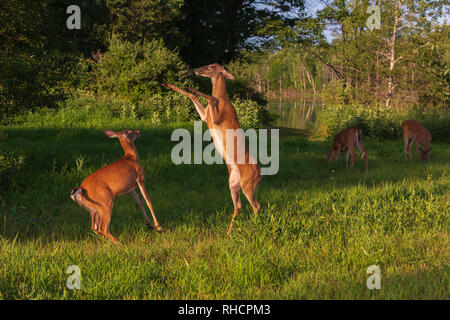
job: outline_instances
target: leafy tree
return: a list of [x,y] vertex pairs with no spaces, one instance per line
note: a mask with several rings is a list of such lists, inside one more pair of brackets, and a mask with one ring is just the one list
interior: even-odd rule
[[106,0],[106,7],[108,11],[110,30],[124,40],[135,42],[143,40],[163,39],[167,46],[173,49],[177,47],[183,46],[186,41],[185,37],[175,25],[181,16],[181,10],[184,0]]
[[180,47],[180,54],[190,66],[199,66],[215,62],[225,64],[239,57],[239,52],[243,49],[255,49],[263,43],[272,40],[275,32],[287,26],[292,26],[301,15],[304,8],[304,0],[229,0],[221,1],[194,0],[185,2],[182,8],[182,18],[177,25],[178,29],[188,38],[186,45]]

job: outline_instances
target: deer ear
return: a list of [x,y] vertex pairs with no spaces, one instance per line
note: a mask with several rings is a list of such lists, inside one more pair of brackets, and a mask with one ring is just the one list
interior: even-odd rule
[[133,140],[132,141],[136,140],[136,138],[140,136],[141,132],[138,130],[134,130],[130,133],[129,137]]
[[117,133],[115,131],[109,130],[104,130],[104,132],[109,138],[113,138],[117,137]]
[[227,78],[231,80],[234,80],[235,79],[234,76],[223,68],[221,72],[225,78]]

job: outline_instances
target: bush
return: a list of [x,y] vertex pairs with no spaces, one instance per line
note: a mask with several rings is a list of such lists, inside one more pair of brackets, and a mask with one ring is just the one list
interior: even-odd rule
[[[70,127],[78,127],[82,124],[87,127],[98,127],[118,119],[132,119],[143,120],[147,123],[154,125],[172,123],[187,122],[200,119],[192,102],[187,98],[175,92],[170,92],[166,94],[153,94],[134,104],[127,99],[112,95],[98,95],[82,92],[78,92],[61,104],[59,110],[44,108],[15,117],[14,122],[35,126]],[[272,125],[274,120],[268,112],[252,100],[235,99],[232,103],[236,109],[239,121],[242,127],[251,127],[256,128],[266,125]],[[201,98],[205,106],[207,102]]]
[[125,98],[133,102],[141,101],[143,97],[147,97],[153,94],[162,92],[160,82],[168,82],[176,84],[183,87],[191,83],[187,80],[180,81],[181,72],[187,68],[176,52],[173,52],[166,48],[162,40],[156,40],[133,43],[121,40],[113,35],[109,42],[108,50],[105,54],[97,56],[98,62],[93,64],[93,75],[94,87],[98,93],[110,94],[114,94],[122,98]]
[[340,104],[332,106],[324,106],[319,116],[319,131],[326,136],[333,136],[350,125],[360,127],[365,135],[375,137],[381,139],[394,139],[402,136],[401,125],[406,119],[415,119],[421,122],[430,132],[434,139],[446,139],[450,134],[450,114],[444,110],[440,109],[432,109],[422,110],[416,107],[404,108],[399,109],[395,108],[385,108],[380,106],[374,107],[368,107],[360,105],[347,105]]
[[264,126],[272,126],[276,123],[276,118],[265,109],[259,105],[256,101],[250,100],[246,100],[238,98],[235,98],[232,103],[236,110],[240,126],[246,128],[252,127],[253,128],[258,128]]

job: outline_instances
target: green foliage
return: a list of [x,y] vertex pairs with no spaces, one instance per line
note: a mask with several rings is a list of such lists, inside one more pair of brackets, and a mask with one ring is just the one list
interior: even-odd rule
[[[67,96],[69,86],[67,77],[75,65],[77,57],[84,53],[90,53],[92,49],[101,47],[102,39],[96,27],[103,22],[105,16],[98,1],[92,0],[81,0],[77,3],[82,9],[82,29],[73,31],[66,28],[66,8],[73,3],[67,0],[61,1],[52,0],[46,1],[19,1],[13,0],[0,3],[0,43],[2,43],[0,50],[0,120],[4,120],[16,114],[42,107],[56,107],[59,101],[64,100]],[[96,20],[92,18],[96,15]]]
[[161,82],[175,83],[183,86],[189,83],[185,80],[180,82],[181,72],[187,68],[177,54],[167,49],[162,40],[157,40],[138,42],[134,43],[121,40],[116,36],[112,36],[110,40],[108,50],[98,61],[94,66],[95,86],[98,92],[109,94],[115,94],[121,97],[129,99],[134,102],[141,100],[146,96],[156,93],[161,92]]
[[[235,76],[235,80],[231,81],[227,81],[227,92],[231,98],[250,99],[257,102],[260,106],[264,106],[268,103],[261,90],[255,90],[255,82],[261,82],[265,80],[260,77],[254,80],[254,67],[258,68],[259,67],[257,63],[253,63],[253,64],[239,60],[235,60],[226,65],[227,70]],[[260,60],[261,56],[257,58]]]
[[364,135],[378,138],[379,139],[394,139],[401,136],[401,124],[408,119],[415,119],[421,122],[430,132],[434,140],[447,139],[450,135],[450,113],[438,108],[428,109],[425,110],[417,107],[403,108],[386,108],[379,106],[366,106],[354,104],[349,105],[339,104],[337,105],[325,105],[322,110],[319,116],[319,130],[327,136],[331,137],[351,125],[360,127]]
[[250,100],[242,100],[238,98],[232,102],[236,110],[239,121],[240,127],[247,128],[251,127],[253,128],[257,128],[263,125],[270,125],[264,117],[263,112],[268,112],[254,101]]
[[257,0],[229,1],[213,1],[194,0],[185,2],[181,10],[183,19],[181,19],[175,24],[178,28],[189,40],[186,44],[180,47],[180,52],[186,62],[191,66],[196,67],[215,62],[225,64],[238,58],[242,49],[252,49],[263,43],[273,43],[273,34],[290,26],[301,17],[304,11],[304,0]]
[[186,35],[182,34],[174,25],[182,16],[181,8],[185,0],[113,0],[107,0],[106,5],[110,18],[109,25],[110,29],[122,39],[132,42],[136,42],[140,40],[162,39],[173,48],[178,47],[186,41]]
[[[63,102],[58,110],[44,108],[17,116],[13,119],[13,123],[23,123],[35,126],[70,127],[76,127],[83,123],[85,127],[97,127],[106,126],[110,122],[127,119],[127,121],[139,120],[148,125],[152,125],[187,122],[200,119],[191,100],[175,92],[169,92],[164,94],[158,93],[151,95],[140,101],[134,103],[125,98],[109,95],[96,95],[78,92]],[[237,98],[231,101],[236,109],[241,126],[257,128],[268,125],[274,125],[276,118],[254,101]]]
[[28,110],[32,110],[43,107],[48,107],[52,108],[57,107],[58,103],[67,97],[66,87],[64,78],[70,73],[71,67],[75,66],[75,61],[72,56],[47,54],[34,56],[25,54],[10,55],[3,55],[0,51],[0,72],[2,76],[0,79],[0,120],[6,120],[12,116]]

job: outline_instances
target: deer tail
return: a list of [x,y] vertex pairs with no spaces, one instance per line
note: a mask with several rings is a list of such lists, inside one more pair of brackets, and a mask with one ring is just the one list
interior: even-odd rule
[[95,202],[89,199],[85,194],[85,190],[79,187],[71,190],[71,192],[70,197],[82,207],[86,209],[91,212],[96,211],[97,211],[98,204]]

